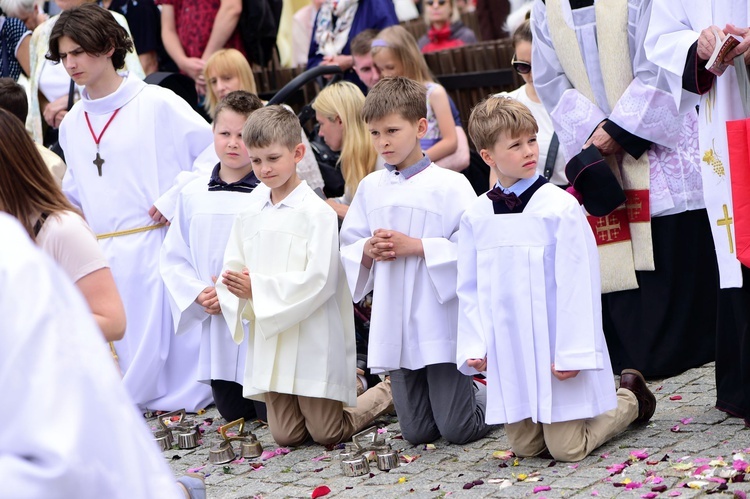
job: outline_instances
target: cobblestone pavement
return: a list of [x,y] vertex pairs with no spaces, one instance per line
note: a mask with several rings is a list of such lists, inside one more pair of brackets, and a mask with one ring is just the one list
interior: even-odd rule
[[742,422],[714,409],[715,395],[713,363],[675,377],[648,383],[658,399],[656,414],[648,425],[631,428],[598,449],[589,457],[577,464],[557,462],[540,458],[516,458],[507,456],[509,445],[503,429],[497,429],[481,440],[467,445],[451,445],[440,439],[431,446],[413,446],[398,438],[400,432],[396,418],[379,421],[393,447],[401,453],[401,466],[389,472],[380,472],[373,462],[370,474],[358,477],[344,477],[336,457],[338,450],[328,451],[318,444],[295,448],[284,454],[279,451],[266,426],[254,430],[266,451],[276,451],[270,459],[240,459],[225,465],[213,465],[208,462],[210,444],[220,439],[216,430],[224,422],[213,408],[197,417],[204,422],[204,444],[194,450],[167,450],[164,455],[177,475],[197,469],[206,475],[207,494],[210,499],[310,497],[317,487],[326,486],[331,490],[325,497],[429,498],[450,496],[465,497],[604,498],[697,497],[715,493],[743,498],[750,493],[750,472],[746,483],[742,476],[750,461],[750,431]]

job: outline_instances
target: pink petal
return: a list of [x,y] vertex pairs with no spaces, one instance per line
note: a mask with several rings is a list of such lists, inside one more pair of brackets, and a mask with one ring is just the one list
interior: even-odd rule
[[594,496],[599,496],[599,492],[596,490],[592,490],[591,495]]
[[693,418],[684,418],[680,420],[683,425],[685,425],[690,424],[693,420]]
[[533,492],[534,494],[545,491],[550,491],[552,487],[545,485],[544,486],[540,486],[534,487]]
[[669,399],[672,401],[677,401],[682,400],[682,396],[678,395],[674,395],[669,397]]
[[675,432],[680,432],[680,426],[678,425],[674,425],[676,426],[671,427],[670,430],[671,431],[677,433]]
[[669,492],[668,496],[673,497],[681,496],[681,492],[676,490]]
[[642,483],[638,482],[631,482],[625,485],[626,490],[628,490],[640,488],[642,487]]
[[710,467],[709,465],[703,465],[696,468],[696,469],[693,473],[693,475],[700,475],[705,471],[711,468]]
[[327,486],[323,485],[314,489],[311,495],[311,498],[314,499],[325,496],[331,492],[331,489]]
[[194,473],[198,472],[206,467],[206,465],[204,465],[202,466],[190,469],[187,470],[187,473]]
[[653,492],[649,492],[640,496],[641,498],[646,499],[653,499],[657,497],[658,495],[658,494]]

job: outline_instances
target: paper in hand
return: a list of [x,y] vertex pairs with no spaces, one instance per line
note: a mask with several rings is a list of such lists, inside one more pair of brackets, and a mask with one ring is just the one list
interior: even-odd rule
[[706,69],[717,76],[721,76],[732,61],[725,62],[725,58],[728,53],[742,41],[742,38],[732,34],[727,35],[723,42],[722,41],[719,32],[714,31],[716,42],[714,51],[706,64]]

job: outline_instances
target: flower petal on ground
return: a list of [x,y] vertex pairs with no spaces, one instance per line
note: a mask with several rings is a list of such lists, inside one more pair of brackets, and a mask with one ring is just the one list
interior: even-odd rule
[[552,490],[550,486],[543,485],[545,486],[538,486],[534,487],[533,492],[535,494],[541,492],[548,491]]
[[331,492],[331,490],[328,486],[322,485],[323,486],[316,487],[313,491],[310,498],[314,499],[325,496]]

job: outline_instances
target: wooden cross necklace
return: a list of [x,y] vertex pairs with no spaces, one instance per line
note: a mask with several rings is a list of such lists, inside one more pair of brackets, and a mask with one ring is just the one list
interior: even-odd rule
[[96,157],[93,161],[93,163],[97,168],[99,177],[103,176],[102,175],[102,165],[106,162],[100,155],[99,149],[100,143],[102,137],[121,108],[117,108],[107,122],[99,135],[97,136],[94,131],[89,119],[88,113],[84,111],[86,121],[91,134],[94,141],[96,145]]

